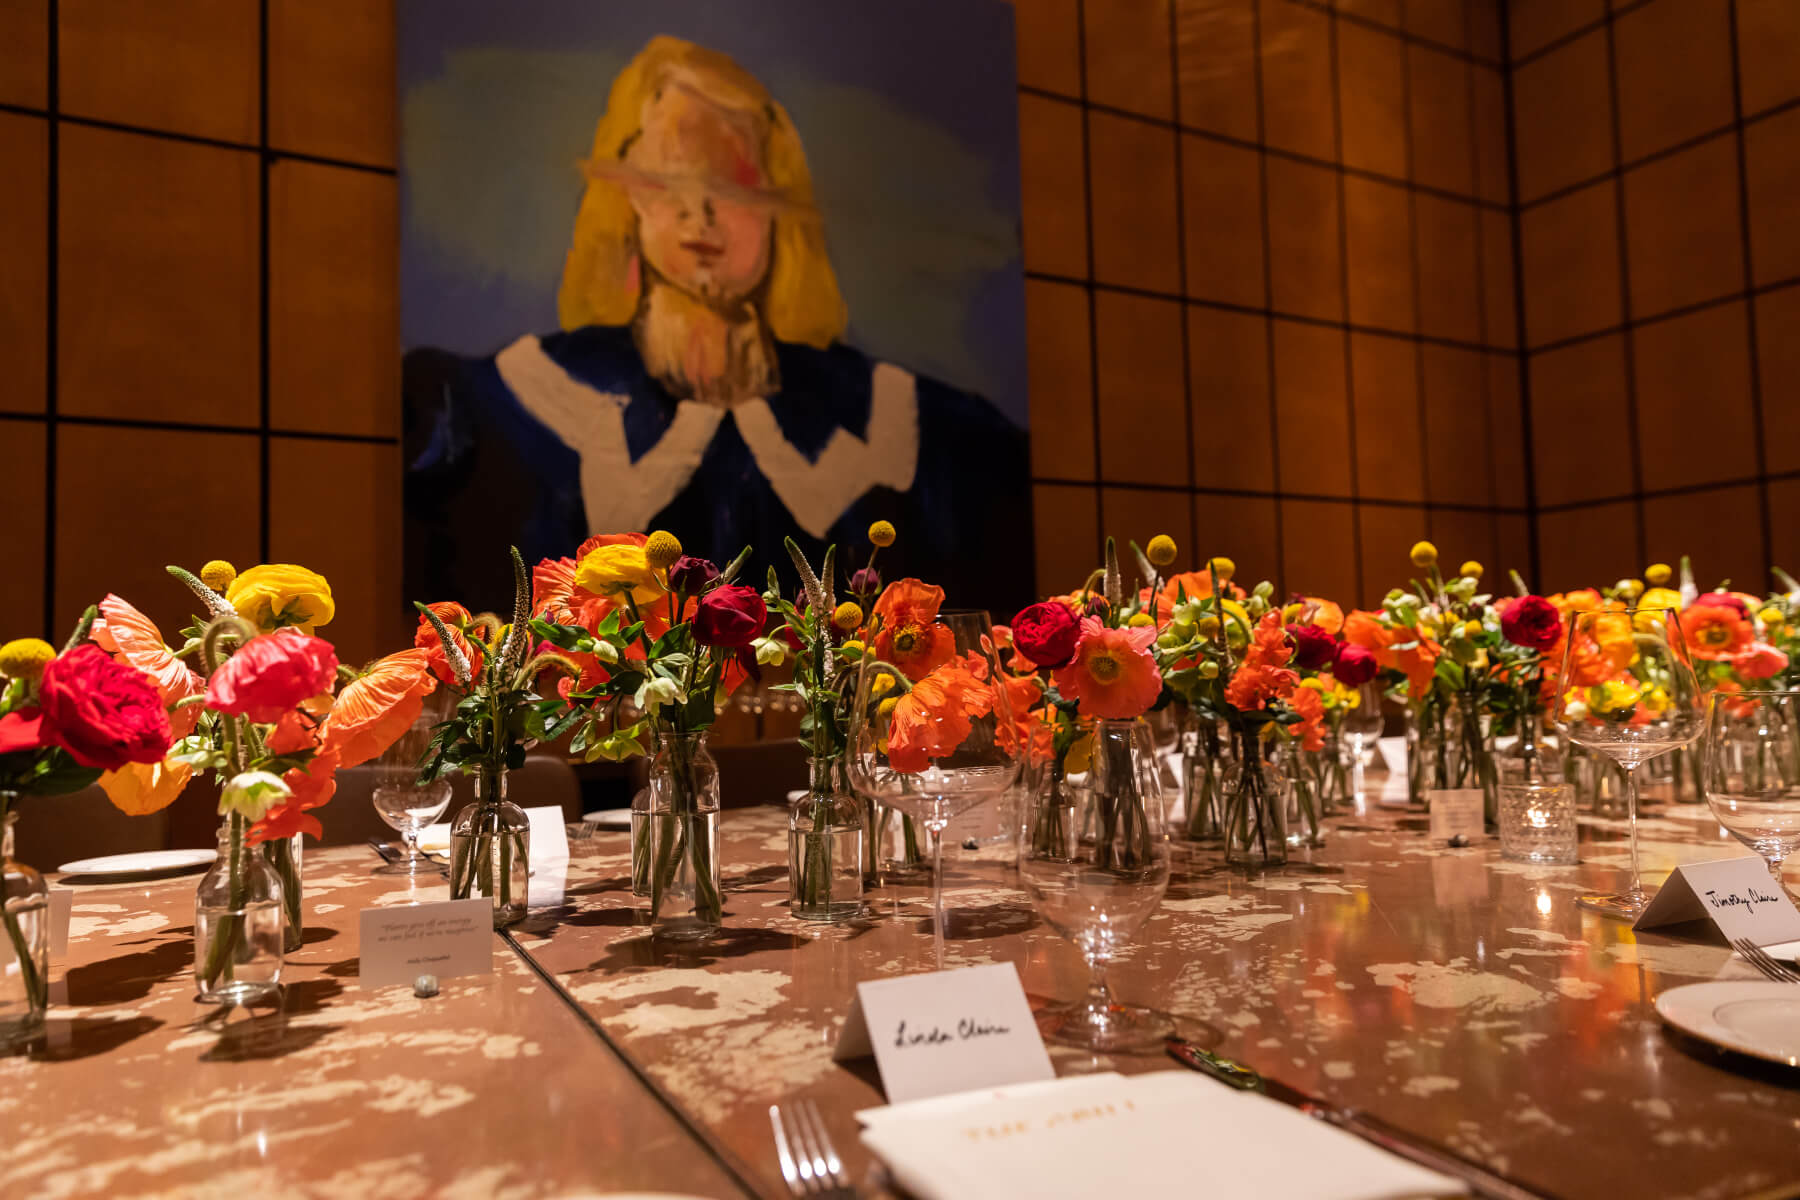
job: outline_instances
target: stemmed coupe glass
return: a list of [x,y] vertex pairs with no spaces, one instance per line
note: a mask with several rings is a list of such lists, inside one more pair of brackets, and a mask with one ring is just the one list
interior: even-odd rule
[[423,830],[442,816],[452,796],[450,780],[442,778],[421,785],[418,766],[435,728],[448,714],[447,705],[436,694],[426,699],[420,714],[406,733],[369,765],[372,769],[372,803],[378,815],[401,835],[405,855],[374,869],[373,874],[402,876],[445,875],[447,869],[420,849],[419,838]]
[[1677,611],[1666,607],[1578,612],[1572,616],[1558,679],[1558,698],[1551,707],[1552,719],[1572,742],[1613,759],[1621,769],[1628,818],[1631,865],[1630,886],[1622,892],[1580,897],[1579,906],[1616,918],[1634,920],[1651,898],[1640,879],[1637,824],[1638,792],[1635,772],[1644,762],[1693,743],[1700,734],[1703,720],[1700,685],[1693,669]]
[[1721,825],[1766,860],[1777,887],[1782,887],[1781,862],[1800,845],[1800,691],[1766,691],[1714,692],[1709,701],[1703,756],[1704,787],[1711,809]]
[[918,644],[921,639],[954,652],[915,678],[875,655],[881,629],[869,630],[867,652],[855,672],[849,724],[849,776],[852,787],[863,800],[894,808],[920,821],[930,834],[933,865],[932,899],[935,955],[940,970],[944,960],[942,834],[951,818],[1006,793],[1018,779],[1020,749],[1005,690],[989,682],[1001,678],[988,613],[944,611],[929,626],[892,631],[892,640]]

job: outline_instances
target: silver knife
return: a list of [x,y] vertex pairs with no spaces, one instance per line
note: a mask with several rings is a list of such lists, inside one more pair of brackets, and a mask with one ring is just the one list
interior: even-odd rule
[[369,844],[386,863],[395,863],[398,859],[398,852],[379,839],[373,837],[368,840]]
[[1370,1115],[1337,1105],[1260,1074],[1250,1067],[1212,1053],[1176,1036],[1166,1040],[1166,1052],[1180,1063],[1239,1090],[1256,1091],[1361,1138],[1403,1158],[1466,1183],[1479,1196],[1499,1200],[1549,1200],[1543,1194],[1521,1186],[1448,1149],[1418,1137]]

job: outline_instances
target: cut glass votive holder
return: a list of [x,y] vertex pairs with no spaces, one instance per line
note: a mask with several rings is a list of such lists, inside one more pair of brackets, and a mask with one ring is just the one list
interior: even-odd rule
[[1502,786],[1499,795],[1499,827],[1502,857],[1508,860],[1547,865],[1566,865],[1578,862],[1576,805],[1573,785],[1565,783],[1537,783]]

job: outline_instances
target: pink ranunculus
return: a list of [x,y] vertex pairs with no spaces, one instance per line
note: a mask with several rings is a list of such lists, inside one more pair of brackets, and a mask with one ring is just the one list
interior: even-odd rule
[[128,764],[161,762],[172,741],[171,726],[161,698],[149,679],[136,669],[116,661],[96,645],[88,642],[60,655],[46,666],[39,686],[42,743],[64,747],[80,765],[114,771]]
[[221,713],[243,716],[258,724],[274,723],[307,699],[329,692],[335,683],[338,663],[333,647],[324,640],[287,628],[248,640],[210,676],[207,689],[208,706]]
[[1788,666],[1790,657],[1778,648],[1763,642],[1756,642],[1731,660],[1732,666],[1747,679],[1758,680],[1770,679]]

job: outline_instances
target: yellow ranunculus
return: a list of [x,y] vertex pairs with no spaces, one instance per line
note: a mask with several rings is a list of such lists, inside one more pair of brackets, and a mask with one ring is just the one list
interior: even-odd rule
[[1659,685],[1653,685],[1643,691],[1642,700],[1645,710],[1653,716],[1659,716],[1670,708],[1671,702],[1667,692]]
[[236,576],[224,596],[240,616],[264,632],[285,627],[295,627],[309,635],[318,627],[329,623],[336,613],[329,582],[321,575],[301,566],[289,564],[263,564],[251,568]]
[[1622,712],[1633,708],[1643,696],[1632,680],[1607,681],[1591,689],[1588,696],[1590,708],[1605,713]]
[[640,608],[654,603],[667,593],[649,564],[643,547],[627,543],[598,546],[582,559],[575,572],[575,585],[598,595],[619,598],[628,594]]
[[1680,609],[1682,605],[1680,593],[1674,590],[1663,587],[1652,587],[1641,594],[1637,601],[1637,608],[1663,608]]

